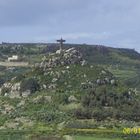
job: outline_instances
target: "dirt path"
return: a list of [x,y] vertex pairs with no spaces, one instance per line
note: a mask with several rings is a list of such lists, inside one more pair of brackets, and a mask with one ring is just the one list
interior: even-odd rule
[[0,62],[1,67],[2,66],[11,67],[28,67],[29,66],[28,62]]
[[66,135],[64,136],[65,140],[74,140],[72,136]]

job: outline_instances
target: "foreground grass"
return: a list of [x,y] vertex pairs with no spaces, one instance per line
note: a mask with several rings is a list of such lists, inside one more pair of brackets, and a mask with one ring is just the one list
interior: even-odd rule
[[119,138],[104,138],[91,136],[75,136],[74,140],[123,140]]
[[[124,139],[118,138],[107,138],[92,136],[74,136],[66,139],[71,140],[122,140]],[[16,134],[14,135],[0,135],[0,140],[33,140],[29,138],[25,137],[27,136],[18,135],[20,134]],[[35,139],[36,140],[41,140],[38,138],[34,137]],[[47,139],[45,140],[48,140],[47,137],[43,137]],[[50,138],[49,140],[51,140]],[[53,138],[52,140],[54,140]]]

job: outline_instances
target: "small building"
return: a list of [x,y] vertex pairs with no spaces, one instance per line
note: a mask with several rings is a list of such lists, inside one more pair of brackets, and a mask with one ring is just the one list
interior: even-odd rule
[[18,61],[19,59],[20,58],[16,55],[11,56],[13,57],[8,57],[8,61],[10,62],[14,61]]

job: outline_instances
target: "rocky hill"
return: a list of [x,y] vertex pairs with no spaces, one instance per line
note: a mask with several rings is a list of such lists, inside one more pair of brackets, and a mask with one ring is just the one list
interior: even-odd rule
[[[125,105],[129,107],[129,105],[133,106],[133,104],[137,102],[135,96],[137,96],[138,92],[137,90],[131,89],[129,88],[115,77],[113,74],[106,69],[100,66],[95,65],[91,65],[88,61],[85,60],[82,53],[74,48],[67,49],[59,50],[43,57],[41,62],[36,64],[31,71],[13,78],[9,81],[3,84],[0,91],[1,95],[1,117],[4,119],[1,123],[1,129],[23,129],[30,128],[34,129],[38,123],[47,123],[49,126],[49,122],[58,124],[73,118],[73,115],[78,118],[101,118],[94,112],[92,111],[101,108],[98,113],[104,108],[115,108],[113,109],[117,111],[121,109],[115,106],[119,104]],[[117,113],[116,114],[117,119],[121,119],[121,118],[129,120],[130,119],[125,116],[129,115],[123,116],[117,117]],[[93,112],[93,116],[87,111]],[[110,115],[111,119],[115,116]],[[108,109],[105,111],[110,113]],[[109,113],[108,115],[104,118],[108,118]],[[132,118],[130,114],[130,118]],[[139,118],[139,114],[137,119]],[[108,53],[108,51],[105,52]]]
[[[134,70],[137,74],[139,67],[138,62],[139,64],[139,54],[131,50],[124,50],[109,48],[102,46],[94,46],[96,47],[85,46],[87,47],[79,46],[74,47],[70,45],[69,47],[65,47],[59,51],[59,49],[36,55],[42,58],[38,61],[27,70],[21,72],[13,70],[10,72],[18,74],[12,76],[5,81],[1,81],[0,96],[0,130],[7,131],[7,130],[24,131],[40,132],[40,134],[50,132],[51,134],[54,132],[58,135],[70,134],[65,130],[75,130],[83,128],[96,128],[100,127],[117,129],[121,129],[121,127],[139,125],[140,114],[138,110],[140,106],[139,101],[140,97],[139,90],[128,85],[132,82],[126,84],[124,81],[125,72],[122,77],[117,74],[121,74],[125,71],[129,72],[133,78]],[[129,76],[125,79],[128,83]],[[131,68],[127,69],[132,62]],[[127,61],[124,65],[125,59]]]
[[[81,53],[77,50],[74,48],[70,48],[68,49],[58,50],[54,53],[50,53],[49,55],[43,57],[41,62],[36,64],[33,68],[31,72],[27,73],[26,74],[26,75],[19,76],[23,78],[21,80],[19,77],[15,77],[11,79],[11,81],[4,83],[2,87],[1,88],[1,95],[13,97],[19,97],[29,95],[37,90],[57,89],[70,90],[81,90],[81,88],[87,89],[90,88],[88,87],[93,88],[97,85],[117,85],[117,81],[115,77],[109,71],[104,69],[104,68],[93,65],[88,64],[88,63],[83,57],[82,53]],[[30,88],[30,83],[32,84]],[[33,86],[37,86],[37,88],[35,87]],[[32,89],[35,88],[34,90]]]

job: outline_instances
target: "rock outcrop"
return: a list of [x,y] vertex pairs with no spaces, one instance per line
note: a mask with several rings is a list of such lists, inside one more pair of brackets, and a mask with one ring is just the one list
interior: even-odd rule
[[57,50],[56,53],[52,54],[50,54],[49,58],[44,57],[42,60],[41,64],[39,66],[41,69],[42,67],[45,72],[47,70],[45,69],[52,68],[58,66],[67,66],[67,69],[69,65],[74,64],[79,64],[83,66],[86,65],[86,61],[83,58],[81,53],[74,48],[71,48],[67,50]]

